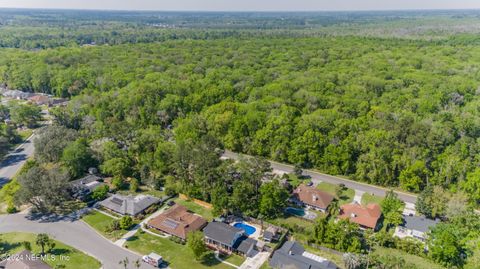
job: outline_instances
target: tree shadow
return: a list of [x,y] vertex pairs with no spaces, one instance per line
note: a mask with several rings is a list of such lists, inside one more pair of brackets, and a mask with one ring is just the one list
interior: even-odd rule
[[12,243],[4,242],[0,242],[0,250],[2,250],[6,252],[11,251],[9,250],[15,249],[21,246],[21,244],[20,242]]
[[62,249],[56,248],[55,248],[48,253],[58,256],[62,255],[66,255],[72,252],[70,250],[61,248]]
[[200,261],[202,265],[209,266],[213,266],[217,265],[221,263],[220,261],[216,259],[213,252],[210,252],[203,257],[201,261]]

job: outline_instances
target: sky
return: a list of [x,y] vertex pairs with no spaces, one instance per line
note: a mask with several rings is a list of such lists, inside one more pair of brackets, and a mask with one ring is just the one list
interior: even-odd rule
[[0,7],[17,8],[44,8],[67,9],[96,9],[119,10],[129,10],[200,11],[318,11],[341,10],[387,10],[410,9],[480,9],[480,0],[0,0]]

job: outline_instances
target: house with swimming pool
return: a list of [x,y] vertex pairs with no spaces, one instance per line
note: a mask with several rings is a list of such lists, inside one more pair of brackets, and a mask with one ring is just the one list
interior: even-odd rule
[[238,253],[237,254],[249,257],[253,257],[258,251],[257,245],[258,241],[252,238],[249,238],[245,229],[241,228],[237,224],[237,227],[221,222],[211,222],[203,229],[205,244],[210,248],[226,254]]
[[328,193],[315,188],[316,187],[309,187],[304,184],[300,184],[293,192],[292,196],[291,201],[297,204],[297,205],[313,209],[323,212],[327,212],[326,211],[328,207],[334,199],[334,196]]

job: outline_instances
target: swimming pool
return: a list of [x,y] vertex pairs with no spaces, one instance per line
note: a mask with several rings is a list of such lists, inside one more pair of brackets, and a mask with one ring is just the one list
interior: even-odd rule
[[243,229],[248,236],[252,235],[253,234],[256,232],[256,228],[252,226],[242,223],[235,223],[233,226],[237,228]]
[[306,214],[304,209],[303,209],[288,207],[286,210],[287,214],[288,213],[302,217],[304,217]]

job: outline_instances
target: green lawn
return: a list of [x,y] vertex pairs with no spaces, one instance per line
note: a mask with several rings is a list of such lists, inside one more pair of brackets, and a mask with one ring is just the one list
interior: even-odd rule
[[368,193],[364,193],[361,200],[361,204],[363,205],[367,205],[371,203],[379,204],[383,201],[383,197],[373,195]]
[[197,204],[192,201],[188,200],[183,200],[179,198],[174,199],[175,203],[185,206],[185,207],[189,210],[202,216],[209,221],[213,220],[213,217],[212,210],[204,207]]
[[270,223],[286,228],[292,231],[293,231],[293,235],[295,239],[299,240],[303,240],[307,241],[309,238],[313,233],[314,223],[301,218],[296,217],[292,216],[287,216],[285,217],[279,218],[271,220],[269,220]]
[[167,238],[162,238],[148,234],[148,233],[137,232],[134,236],[127,241],[126,247],[134,251],[144,255],[151,253],[152,251],[162,256],[171,268],[176,269],[205,269],[209,268],[220,269],[231,269],[234,268],[220,262],[214,258],[213,254],[211,254],[206,258],[205,262],[200,262],[196,261],[190,249],[185,245],[178,244]]
[[[57,257],[54,262],[52,258],[46,261],[50,266],[54,267],[58,265],[64,265],[66,269],[91,269],[100,268],[101,264],[95,259],[74,248],[68,246],[55,240],[55,247],[51,253]],[[25,241],[30,242],[32,248],[32,252],[36,254],[40,253],[40,248],[35,243],[36,235],[27,233],[8,233],[4,234],[0,234],[0,238],[4,244],[5,249],[8,254],[14,254],[24,250],[24,249],[21,243]],[[68,261],[59,259],[60,255],[70,258]]]
[[83,216],[82,219],[85,222],[101,234],[106,237],[113,241],[115,241],[121,238],[127,231],[125,230],[121,230],[110,232],[106,232],[107,228],[109,225],[114,219],[108,216],[97,211],[94,210],[90,212],[90,213]]
[[415,265],[418,268],[441,269],[445,269],[446,268],[442,266],[431,261],[426,258],[421,257],[414,255],[409,254],[400,250],[387,248],[379,247],[373,253],[378,255],[387,256],[392,256],[404,258],[405,262]]
[[309,245],[304,245],[305,249],[309,252],[317,255],[324,258],[329,260],[334,263],[341,269],[345,269],[345,268],[342,256],[337,254],[331,253],[327,251],[321,250],[314,248],[307,246]]
[[[346,188],[343,192],[343,193],[339,200],[339,205],[347,204],[352,202],[355,195],[355,190]],[[321,190],[329,193],[333,195],[337,194],[336,193],[336,189],[337,185],[324,182],[321,182],[321,183],[317,185],[317,188]]]
[[269,266],[269,262],[267,261],[259,268],[262,269],[273,269]]
[[239,266],[247,259],[243,257],[238,255],[233,254],[226,257],[224,256],[219,257],[225,261],[229,262],[235,265]]

